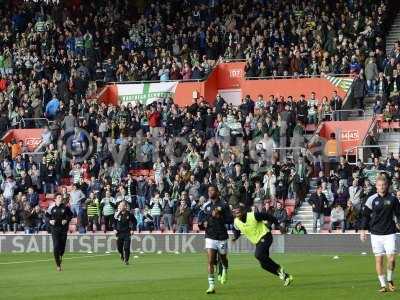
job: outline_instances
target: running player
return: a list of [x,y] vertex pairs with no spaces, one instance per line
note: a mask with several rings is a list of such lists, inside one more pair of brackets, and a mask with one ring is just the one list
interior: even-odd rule
[[66,245],[67,235],[68,229],[68,225],[73,215],[69,207],[65,206],[62,202],[62,198],[61,194],[57,194],[55,200],[55,205],[46,213],[49,220],[51,232],[53,243],[53,248],[54,256],[57,268],[57,271],[62,271],[61,265],[62,263],[62,258],[64,254]]
[[227,257],[228,247],[228,234],[226,224],[231,224],[233,220],[231,212],[228,205],[223,201],[219,197],[218,191],[217,187],[212,185],[208,189],[208,201],[204,204],[203,209],[205,216],[203,224],[205,228],[205,247],[207,251],[208,259],[208,280],[209,286],[206,292],[207,294],[211,294],[215,293],[214,269],[218,259],[222,265],[222,271],[219,277],[221,284],[225,284],[227,280],[228,261]]
[[289,274],[285,272],[283,268],[269,257],[269,250],[273,241],[272,235],[269,229],[264,223],[264,220],[275,224],[279,224],[277,220],[270,214],[261,212],[247,212],[245,205],[240,205],[232,211],[235,217],[234,222],[234,237],[231,241],[236,241],[240,236],[242,234],[246,236],[250,242],[256,245],[255,256],[258,261],[259,261],[262,268],[271,273],[278,276],[283,282],[285,286],[289,286],[293,280],[293,277]]
[[131,242],[131,234],[133,234],[134,222],[133,217],[130,213],[127,202],[124,200],[119,203],[117,211],[114,216],[115,220],[115,228],[117,239],[117,249],[120,255],[121,261],[125,263],[125,265],[129,265],[130,250]]
[[[372,249],[375,256],[375,262],[376,270],[381,287],[378,292],[395,292],[395,287],[393,281],[393,274],[395,266],[396,244],[396,232],[399,225],[394,221],[394,217],[400,222],[400,203],[394,196],[389,193],[389,179],[383,174],[379,174],[376,179],[376,187],[377,193],[368,198],[363,209],[363,216],[361,226],[361,234],[360,236],[362,241],[366,241],[366,234],[368,227],[371,234],[371,239]],[[387,258],[387,276],[385,279],[384,266],[384,258],[385,254]]]

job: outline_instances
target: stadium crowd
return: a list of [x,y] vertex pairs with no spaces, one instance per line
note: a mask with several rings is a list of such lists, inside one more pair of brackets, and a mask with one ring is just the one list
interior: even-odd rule
[[[288,199],[294,199],[297,206],[305,200],[311,178],[319,174],[320,186],[312,196],[317,214],[332,215],[331,220],[343,229],[356,228],[360,206],[373,188],[363,176],[364,166],[350,167],[342,158],[339,164],[330,167],[311,158],[322,155],[304,137],[307,125],[331,118],[332,111],[340,109],[343,100],[335,93],[329,99],[323,95],[313,95],[309,100],[300,94],[298,101],[270,96],[265,100],[261,94],[257,99],[244,98],[240,106],[234,108],[218,95],[212,108],[204,98],[195,99],[189,107],[177,107],[170,98],[149,105],[106,106],[89,97],[96,91],[96,81],[201,79],[221,57],[227,59],[239,58],[247,61],[246,73],[247,77],[260,76],[331,73],[358,73],[365,67],[366,84],[381,95],[383,77],[375,82],[368,72],[370,64],[377,64],[377,73],[391,77],[398,66],[398,44],[388,61],[384,55],[383,38],[387,10],[383,4],[369,4],[370,10],[361,10],[361,1],[340,1],[334,7],[318,0],[299,5],[288,1],[255,1],[215,1],[201,1],[193,10],[192,1],[172,1],[152,2],[141,15],[135,14],[128,1],[81,2],[79,7],[70,8],[48,5],[29,4],[31,9],[0,10],[0,134],[11,128],[45,127],[42,139],[43,159],[37,163],[22,141],[0,142],[1,195],[0,200],[0,230],[32,233],[47,229],[46,208],[40,206],[40,195],[61,192],[66,203],[70,203],[78,222],[78,231],[111,230],[114,212],[119,201],[127,201],[137,222],[137,230],[173,230],[186,233],[202,220],[202,206],[207,199],[207,186],[217,184],[221,196],[233,207],[240,202],[259,210],[268,210],[280,221],[279,230],[286,231],[291,216],[285,208]],[[389,171],[393,177],[393,188],[399,176],[397,159],[379,160],[379,153],[373,153],[374,168]],[[315,149],[311,151],[282,153],[272,148],[290,147]],[[293,229],[294,234],[303,232],[300,224]],[[340,209],[344,210],[345,219],[334,218],[341,215]],[[143,175],[136,170],[153,170]],[[324,97],[320,105],[316,97]]]

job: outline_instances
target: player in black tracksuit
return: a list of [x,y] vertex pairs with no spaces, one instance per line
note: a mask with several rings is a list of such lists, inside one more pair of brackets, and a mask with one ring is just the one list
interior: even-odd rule
[[133,231],[134,225],[134,218],[129,211],[127,203],[123,200],[119,205],[117,211],[114,216],[115,220],[116,220],[115,224],[115,228],[117,237],[117,248],[120,255],[122,261],[127,265],[129,264],[130,251],[131,239],[131,235]]
[[[400,217],[400,203],[396,197],[389,193],[389,179],[384,174],[377,175],[376,184],[377,193],[369,197],[363,208],[363,217],[361,227],[361,240],[366,241],[366,230],[369,229],[371,234],[371,243],[376,262],[376,269],[379,281],[381,285],[380,292],[392,292],[396,290],[393,281],[393,274],[395,266],[396,248],[396,232],[399,227]],[[384,266],[384,256],[387,256],[387,276],[385,279]],[[395,218],[397,222],[396,225]]]
[[218,193],[218,189],[214,186],[209,186],[208,193],[209,199],[203,206],[204,217],[203,224],[205,228],[206,247],[208,258],[208,277],[209,287],[206,293],[211,294],[215,293],[214,272],[214,267],[217,263],[217,257],[222,265],[222,269],[218,277],[218,278],[223,285],[227,280],[227,271],[228,267],[227,250],[228,245],[227,241],[229,237],[228,234],[226,224],[231,224],[233,221],[233,216],[227,203],[220,199]]
[[73,215],[69,207],[65,206],[62,202],[62,198],[61,194],[56,194],[55,205],[47,212],[47,216],[49,220],[51,231],[53,243],[53,248],[54,256],[57,267],[57,271],[61,271],[62,258],[64,254],[65,250],[68,228],[69,223],[73,216]]

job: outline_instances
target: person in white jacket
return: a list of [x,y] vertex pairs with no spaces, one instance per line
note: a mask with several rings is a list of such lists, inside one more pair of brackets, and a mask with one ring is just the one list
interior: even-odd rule
[[322,189],[322,193],[325,194],[326,197],[329,203],[329,207],[330,206],[333,204],[334,200],[334,196],[331,189],[331,185],[328,183],[324,181],[322,181],[321,184]]
[[345,232],[345,222],[344,211],[340,204],[336,204],[334,208],[332,209],[331,214],[330,220],[331,222],[331,230],[333,230],[337,228],[339,226],[342,230],[342,232]]
[[263,179],[263,188],[265,192],[266,198],[272,200],[270,201],[275,201],[276,195],[276,177],[272,170],[268,170]]
[[362,187],[358,185],[358,179],[354,179],[352,185],[349,189],[349,199],[352,203],[354,207],[357,211],[360,211],[361,207],[361,203]]

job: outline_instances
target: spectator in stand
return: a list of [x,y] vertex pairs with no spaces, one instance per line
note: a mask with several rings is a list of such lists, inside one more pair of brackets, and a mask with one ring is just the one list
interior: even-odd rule
[[362,187],[360,186],[359,185],[358,179],[354,179],[352,185],[349,189],[349,200],[356,211],[360,212],[361,210],[361,201]]
[[116,202],[114,198],[112,196],[110,191],[106,191],[105,194],[104,198],[101,200],[100,205],[100,210],[103,220],[104,227],[104,231],[111,231],[114,226],[114,215],[116,207]]
[[162,198],[161,200],[160,195],[157,191],[154,196],[151,200],[149,205],[150,211],[154,224],[154,229],[157,231],[161,230],[160,226],[161,220],[161,216],[162,208],[161,204]]
[[189,224],[190,210],[186,202],[187,201],[181,200],[180,202],[180,206],[177,208],[175,216],[176,223],[177,229],[177,233],[188,233],[189,231]]
[[283,208],[282,203],[278,202],[277,201],[277,205],[273,215],[276,219],[279,225],[278,231],[279,229],[282,233],[286,233],[287,229],[288,216],[285,208]]
[[349,200],[347,204],[347,206],[344,213],[345,215],[345,226],[346,230],[350,230],[352,229],[357,231],[359,226],[359,220],[360,212],[355,209],[353,205],[352,201]]
[[154,229],[154,222],[153,218],[150,213],[149,209],[145,208],[143,214],[143,230],[150,231],[151,233]]
[[173,226],[174,218],[173,219],[175,209],[176,201],[176,199],[171,199],[169,195],[169,193],[165,193],[161,203],[163,219],[164,226],[165,230],[171,231],[173,230]]
[[73,213],[74,217],[77,217],[79,222],[81,218],[82,220],[82,203],[86,196],[76,184],[73,184],[70,192],[70,196],[71,212]]
[[322,192],[322,188],[321,185],[318,185],[316,191],[312,193],[308,201],[311,206],[312,206],[313,214],[313,232],[316,233],[317,231],[317,222],[319,221],[320,226],[320,230],[322,230],[324,225],[324,212],[326,208],[327,208],[329,204],[328,201],[325,196]]
[[99,222],[100,216],[100,202],[94,192],[91,192],[85,202],[88,221],[88,225],[87,229],[88,231],[92,231],[93,233],[100,228],[99,224],[101,223]]
[[334,195],[334,206],[339,205],[344,209],[347,205],[347,201],[349,200],[349,196],[348,189],[343,183],[344,182],[339,182],[339,186],[337,191]]
[[359,74],[355,79],[353,82],[352,87],[351,87],[354,99],[357,105],[357,107],[360,111],[359,110],[359,115],[362,115],[362,111],[364,110],[364,99],[366,95],[367,97],[368,91],[368,87],[366,79],[365,81],[362,74]]
[[136,229],[138,232],[139,234],[144,228],[144,216],[139,208],[135,208],[134,212],[134,216],[136,220]]
[[302,234],[307,234],[307,232],[305,228],[302,224],[301,222],[297,222],[293,228],[292,229],[291,234],[301,235]]
[[341,204],[335,204],[331,212],[331,218],[330,216],[331,222],[331,227],[330,225],[331,230],[336,230],[339,226],[342,230],[342,232],[345,232],[345,217],[343,208],[339,205]]

